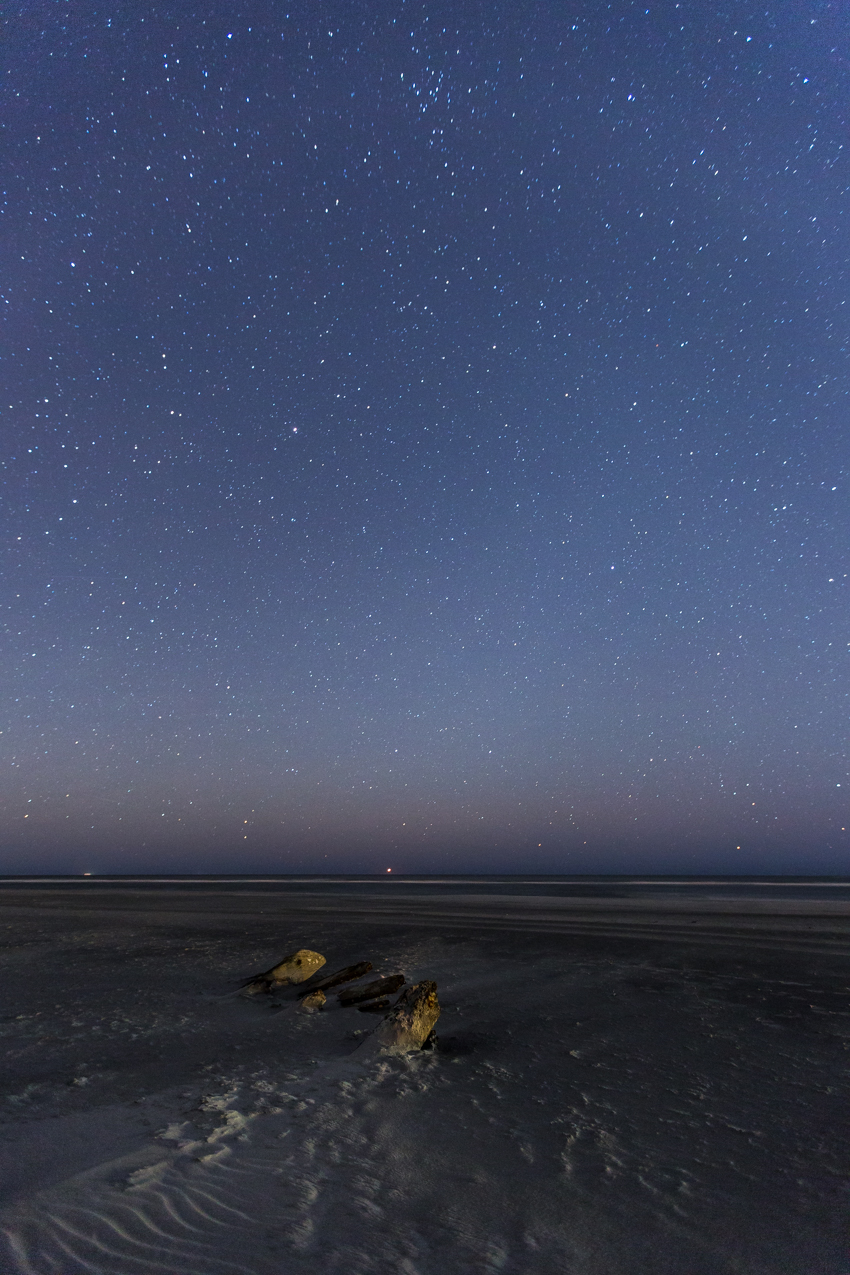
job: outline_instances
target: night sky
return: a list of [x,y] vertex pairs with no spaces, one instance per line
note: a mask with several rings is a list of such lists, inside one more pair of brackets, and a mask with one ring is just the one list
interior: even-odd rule
[[838,0],[741,3],[328,0],[324,3],[76,4],[33,0],[8,18],[5,87],[3,463],[2,872],[383,871],[847,872],[847,490],[850,9]]

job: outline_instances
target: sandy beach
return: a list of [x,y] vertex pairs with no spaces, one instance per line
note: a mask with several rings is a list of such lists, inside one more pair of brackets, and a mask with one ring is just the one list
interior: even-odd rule
[[[10,1275],[149,1274],[332,1275],[484,1275],[848,1275],[846,1144],[850,889],[841,883],[779,883],[499,880],[209,880],[201,881],[7,881],[0,889],[3,976],[0,1189],[0,1270]],[[323,953],[327,972],[367,959],[374,973],[436,980],[442,1010],[434,1048],[404,1057],[383,1057],[363,1047],[380,1016],[341,1007],[333,991],[321,1013],[300,1013],[294,988],[246,999],[239,983],[299,946]]]

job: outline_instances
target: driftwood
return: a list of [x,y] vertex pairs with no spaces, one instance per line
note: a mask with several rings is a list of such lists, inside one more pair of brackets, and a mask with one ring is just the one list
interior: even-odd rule
[[265,992],[270,992],[281,987],[304,982],[319,970],[326,962],[326,958],[319,953],[306,949],[300,949],[284,957],[273,967],[244,981],[243,986],[244,994],[249,995]]
[[361,977],[373,969],[372,963],[368,961],[363,961],[340,970],[333,974],[322,978],[315,982],[311,982],[310,987],[299,992],[298,996],[303,997],[319,990],[326,991],[334,987]]
[[338,1000],[342,1006],[349,1006],[394,993],[405,983],[405,977],[401,973],[384,978],[378,979],[364,986],[346,989],[338,994]]
[[388,1009],[390,1005],[390,1001],[388,997],[383,997],[379,999],[365,1004],[359,1004],[357,1007],[360,1012],[372,1013],[383,1012]]

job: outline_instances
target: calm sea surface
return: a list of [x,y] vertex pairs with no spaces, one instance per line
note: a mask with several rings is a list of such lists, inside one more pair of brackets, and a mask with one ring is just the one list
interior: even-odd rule
[[711,900],[784,899],[850,901],[850,877],[753,877],[551,876],[519,875],[410,876],[389,874],[381,876],[308,876],[138,876],[12,877],[0,878],[0,891],[68,888],[98,892],[105,890],[164,891],[176,889],[210,893],[299,893],[337,898],[341,895],[374,896],[389,900],[396,893],[407,897],[446,897],[475,894],[575,898],[671,900],[678,898]]

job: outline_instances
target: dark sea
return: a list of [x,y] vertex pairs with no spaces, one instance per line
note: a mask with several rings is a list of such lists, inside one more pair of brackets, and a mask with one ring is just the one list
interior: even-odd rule
[[455,896],[523,896],[568,899],[641,900],[649,904],[680,900],[730,902],[796,900],[813,902],[817,900],[850,901],[850,877],[733,876],[519,875],[409,875],[389,873],[382,875],[169,875],[18,876],[0,877],[0,890],[75,888],[91,892],[120,889],[147,891],[190,890],[203,894],[216,893],[308,894],[340,900],[340,896],[375,897],[387,902],[395,897],[448,898]]

